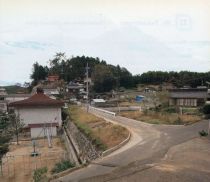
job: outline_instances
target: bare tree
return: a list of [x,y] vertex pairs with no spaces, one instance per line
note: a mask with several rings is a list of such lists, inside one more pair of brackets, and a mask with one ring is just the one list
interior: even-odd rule
[[24,125],[23,121],[19,118],[19,115],[14,114],[16,113],[13,113],[9,114],[9,115],[11,123],[11,125],[13,132],[15,135],[17,144],[19,144],[19,135],[22,130],[24,126]]

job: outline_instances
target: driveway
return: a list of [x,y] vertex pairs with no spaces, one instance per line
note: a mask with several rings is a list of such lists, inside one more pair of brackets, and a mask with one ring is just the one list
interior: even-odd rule
[[[56,180],[61,182],[68,181],[117,181],[156,181],[150,179],[154,176],[157,181],[158,179],[153,173],[158,176],[158,172],[155,173],[151,171],[151,174],[149,171],[154,169],[159,165],[163,165],[162,162],[167,160],[168,154],[172,148],[180,145],[192,140],[198,136],[198,132],[203,129],[207,129],[208,125],[207,121],[200,122],[193,125],[185,126],[159,125],[155,125],[149,124],[134,120],[118,116],[114,117],[103,113],[94,111],[94,114],[101,116],[110,121],[115,122],[124,126],[130,130],[132,136],[130,142],[121,148],[110,155],[104,158],[99,159],[93,162],[87,167],[74,172],[68,175],[63,177]],[[210,171],[210,162],[206,166]],[[194,182],[195,181],[204,181],[195,178]],[[166,161],[165,168],[169,165]],[[144,178],[142,176],[140,176],[144,174],[147,176]],[[178,157],[181,154],[176,153]],[[149,174],[145,174],[146,171]],[[206,142],[209,143],[209,140]]]

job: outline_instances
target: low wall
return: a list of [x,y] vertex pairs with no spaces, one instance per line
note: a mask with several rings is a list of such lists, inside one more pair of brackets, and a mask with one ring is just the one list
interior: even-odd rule
[[74,150],[70,140],[69,139],[65,130],[64,131],[62,137],[64,140],[65,146],[68,154],[69,160],[75,163],[77,165],[75,166],[79,166],[80,165],[76,155],[74,152]]
[[113,112],[103,109],[98,108],[90,106],[89,107],[89,111],[95,111],[99,112],[110,115],[115,116],[117,115],[115,114],[117,113]]
[[67,127],[69,131],[69,135],[70,135],[75,147],[78,150],[79,156],[83,163],[87,162],[85,161],[90,161],[95,159],[101,156],[101,152],[98,152],[95,147],[87,137],[80,131],[79,130],[73,122],[69,121]]
[[129,142],[131,135],[129,131],[129,134],[127,138],[119,144],[115,146],[114,147],[107,150],[102,153],[102,157],[104,157],[110,154],[123,146],[128,142]]
[[139,106],[129,106],[127,107],[110,107],[106,108],[108,107],[102,109],[113,112],[126,111],[137,111],[141,110],[141,107]]

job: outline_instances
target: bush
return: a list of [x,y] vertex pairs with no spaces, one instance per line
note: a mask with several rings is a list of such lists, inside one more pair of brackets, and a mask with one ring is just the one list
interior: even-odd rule
[[46,174],[48,170],[47,167],[43,167],[43,168],[36,169],[34,172],[33,177],[34,182],[47,182],[48,180],[47,175]]
[[92,141],[93,145],[95,145],[97,149],[104,151],[107,149],[107,146],[103,144],[99,138],[94,138]]
[[176,108],[174,107],[166,107],[168,108],[164,108],[163,111],[169,113],[176,113]]
[[207,105],[204,105],[203,109],[203,113],[207,115],[209,115],[210,113],[210,104],[205,104]]
[[55,166],[51,171],[53,174],[61,172],[67,170],[67,169],[75,167],[75,164],[70,162],[69,160],[64,160],[60,162],[55,164]]
[[200,136],[207,136],[209,134],[205,131],[203,130],[199,132]]
[[66,109],[62,109],[62,114],[61,112],[62,116],[62,120],[65,121],[68,115],[68,111]]

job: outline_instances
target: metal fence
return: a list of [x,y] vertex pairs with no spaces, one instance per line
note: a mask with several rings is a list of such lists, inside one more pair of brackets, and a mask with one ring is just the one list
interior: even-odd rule
[[7,156],[3,157],[2,164],[0,168],[0,176],[1,180],[0,181],[21,181],[19,180],[26,181],[24,178],[31,177],[34,170],[39,168],[46,167],[50,170],[54,167],[55,164],[63,160],[67,160],[68,156],[66,152],[48,152],[50,153],[40,154],[37,156],[33,157],[29,155],[25,155]]

